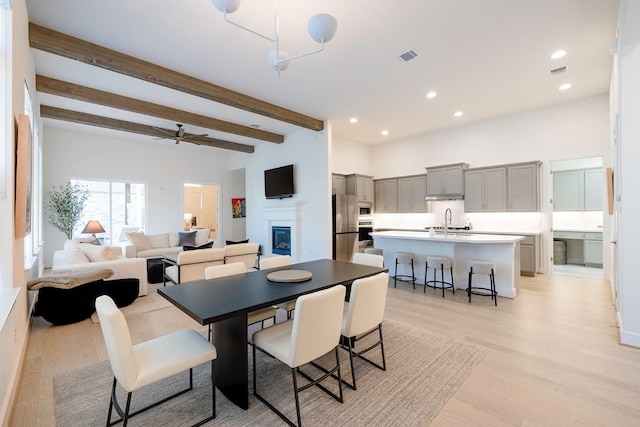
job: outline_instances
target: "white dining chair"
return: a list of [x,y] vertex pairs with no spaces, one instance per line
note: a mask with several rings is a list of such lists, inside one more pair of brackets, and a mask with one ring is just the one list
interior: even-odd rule
[[357,264],[366,265],[376,267],[383,268],[384,264],[384,258],[382,255],[366,253],[361,253],[357,252],[359,253],[354,253],[352,259],[352,263]]
[[[343,381],[354,390],[356,389],[356,382],[354,366],[354,358],[360,358],[384,371],[386,367],[382,329],[382,323],[386,301],[389,278],[388,273],[380,273],[374,276],[355,280],[352,284],[348,304],[345,304],[341,331],[342,339],[342,347],[349,352],[350,364],[353,384]],[[377,331],[379,335],[378,340],[363,349],[356,351],[355,346],[356,342]],[[376,363],[362,355],[379,346],[381,351],[381,364]]]
[[[141,343],[133,345],[125,317],[110,297],[105,295],[97,298],[95,304],[114,377],[108,414],[107,426],[112,425],[111,418],[113,408],[122,417],[123,427],[127,425],[129,418],[188,391],[193,388],[193,368],[211,360],[212,396],[212,415],[204,420],[200,424],[210,421],[216,417],[215,385],[213,375],[217,355],[216,348],[195,331],[190,329],[179,331]],[[131,393],[143,387],[189,369],[189,387],[130,414]],[[117,383],[128,392],[124,411],[116,399],[116,387]]]
[[[240,274],[245,274],[247,271],[245,262],[234,262],[234,263],[208,267],[205,271],[205,279],[212,279]],[[260,322],[264,328],[264,320],[272,319],[275,324],[275,319],[277,312],[276,307],[268,307],[250,312],[247,315],[247,325],[251,325]],[[211,325],[209,325],[209,340],[211,340]]]
[[[253,388],[254,396],[264,403],[281,418],[291,425],[296,425],[287,417],[257,392],[256,355],[256,348],[288,365],[291,369],[292,374],[297,421],[297,426],[301,425],[300,403],[298,393],[312,386],[316,385],[339,402],[343,402],[342,384],[338,350],[342,322],[343,306],[346,290],[343,284],[302,296],[296,300],[296,314],[295,318],[258,331],[253,334]],[[330,352],[332,349],[335,353],[336,365],[325,374],[315,379],[302,371],[300,367]],[[337,373],[339,394],[337,395],[318,383],[327,378],[332,377]],[[311,382],[298,388],[297,380],[297,372]]]
[[[281,256],[275,256],[271,257],[261,258],[259,262],[259,266],[260,270],[289,266],[292,262],[290,255],[283,255]],[[275,307],[286,311],[287,319],[290,319],[293,311],[295,308],[296,300],[291,300],[286,302],[278,304]]]

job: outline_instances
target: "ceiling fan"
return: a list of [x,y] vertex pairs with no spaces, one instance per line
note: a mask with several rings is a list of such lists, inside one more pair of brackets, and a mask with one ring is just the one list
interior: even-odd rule
[[161,128],[153,127],[157,130],[167,135],[167,137],[160,137],[154,139],[174,139],[176,144],[178,144],[182,141],[191,142],[190,140],[208,136],[208,134],[199,134],[195,135],[193,134],[186,134],[183,125],[178,123],[177,125],[176,123],[177,129],[174,133]]

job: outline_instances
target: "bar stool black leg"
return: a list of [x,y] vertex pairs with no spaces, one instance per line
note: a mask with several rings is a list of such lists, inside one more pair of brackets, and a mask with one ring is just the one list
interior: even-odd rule
[[444,274],[444,270],[443,265],[442,263],[440,267],[441,275],[441,281],[440,281],[442,289],[442,296],[444,299],[445,295],[445,291]]
[[395,262],[395,267],[394,284],[394,288],[396,288],[397,279],[398,271],[397,273],[398,265],[398,260],[396,257]]
[[453,269],[452,265],[454,264],[451,264],[450,271],[451,276],[451,280],[452,294],[455,294],[455,288],[453,274]]
[[469,270],[468,289],[467,287],[468,299],[469,303],[471,303],[471,296],[472,280],[473,272],[473,268],[472,266]]
[[494,300],[494,306],[497,306],[497,294],[495,286],[495,280],[494,271],[492,268],[491,272],[490,279],[492,293],[492,297]]
[[425,263],[425,269],[424,288],[424,292],[422,293],[426,293],[426,289],[428,281],[428,263]]
[[414,270],[414,266],[413,257],[411,260],[412,282],[414,291],[415,289],[415,281],[416,279]]

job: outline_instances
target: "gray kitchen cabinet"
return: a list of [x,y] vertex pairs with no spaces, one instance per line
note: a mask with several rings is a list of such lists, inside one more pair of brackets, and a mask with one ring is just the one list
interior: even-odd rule
[[425,200],[426,192],[426,175],[421,175],[417,176],[402,177],[397,179],[397,212],[419,212],[423,213],[426,212],[426,204]]
[[465,188],[464,195],[464,200],[465,212],[503,212],[507,210],[507,182],[506,167],[500,167],[496,168],[472,169],[464,171],[464,184]]
[[427,196],[446,196],[459,197],[464,194],[464,172],[467,168],[469,164],[463,163],[426,168],[427,174]]
[[553,172],[553,211],[582,211],[584,208],[584,172],[581,170],[571,171]]
[[397,185],[398,181],[395,177],[391,179],[374,180],[375,196],[375,213],[394,213],[398,211]]
[[540,169],[541,162],[532,162],[530,163],[507,165],[507,211],[512,212],[532,212],[539,211],[539,191]]
[[584,232],[584,262],[586,266],[595,267],[602,267],[603,263],[602,233],[594,232]]
[[347,194],[346,189],[346,178],[344,175],[336,174],[332,174],[332,194]]
[[539,264],[538,250],[539,246],[539,235],[534,236],[525,236],[525,239],[520,242],[520,274],[526,276],[535,276],[535,274],[538,270]]
[[603,209],[604,174],[602,169],[590,169],[584,171],[584,211],[602,211]]
[[346,176],[346,186],[347,194],[356,195],[359,202],[363,202],[374,203],[375,194],[373,177],[362,175],[353,174]]
[[603,190],[604,186],[603,182],[604,178],[602,168],[594,169],[563,171],[553,173],[553,211],[602,211],[603,205]]

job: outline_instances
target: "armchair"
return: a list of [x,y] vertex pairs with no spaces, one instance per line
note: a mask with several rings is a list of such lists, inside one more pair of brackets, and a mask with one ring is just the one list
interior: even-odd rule
[[190,281],[204,279],[205,277],[205,270],[207,267],[224,264],[224,250],[220,248],[210,248],[181,252],[175,256],[175,262],[172,258],[166,257],[164,259],[165,267],[163,285],[166,286],[167,280],[177,285],[178,284]]

